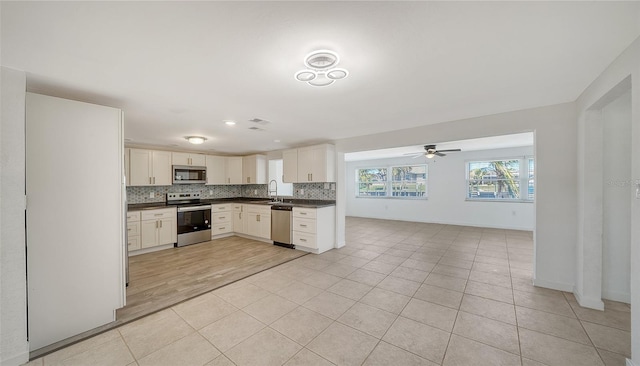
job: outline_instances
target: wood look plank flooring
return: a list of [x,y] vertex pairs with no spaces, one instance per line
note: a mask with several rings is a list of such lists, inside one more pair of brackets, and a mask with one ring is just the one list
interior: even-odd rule
[[175,248],[129,257],[129,285],[127,289],[127,305],[117,311],[117,322],[126,322],[165,308],[259,272],[307,254],[301,251],[284,248],[258,241],[236,236],[233,236],[179,248]]
[[116,311],[116,321],[63,340],[37,350],[30,352],[30,358],[40,357],[88,338],[184,301],[254,274],[308,254],[302,251],[289,249],[258,241],[236,236],[223,238],[179,248],[173,248],[129,257],[129,285],[127,289],[127,305]]

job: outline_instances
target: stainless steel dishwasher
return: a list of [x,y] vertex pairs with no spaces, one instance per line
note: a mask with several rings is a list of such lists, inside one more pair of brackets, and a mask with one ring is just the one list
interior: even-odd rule
[[275,245],[283,246],[288,248],[295,249],[292,237],[292,205],[275,204],[271,206],[271,240],[273,240]]

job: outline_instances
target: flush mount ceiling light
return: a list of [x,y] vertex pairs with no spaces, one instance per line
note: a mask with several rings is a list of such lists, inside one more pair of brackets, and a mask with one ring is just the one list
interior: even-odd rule
[[185,137],[188,142],[192,144],[200,144],[205,143],[203,142],[207,140],[206,139],[205,137],[195,136],[187,136],[189,137]]
[[234,121],[225,121],[225,124],[228,126],[233,126],[237,123]]
[[318,50],[307,55],[304,60],[304,63],[307,68],[296,72],[294,76],[298,81],[306,82],[310,85],[315,86],[327,86],[333,84],[337,80],[345,78],[349,75],[346,69],[334,67],[341,61],[338,54],[332,51],[326,50]]

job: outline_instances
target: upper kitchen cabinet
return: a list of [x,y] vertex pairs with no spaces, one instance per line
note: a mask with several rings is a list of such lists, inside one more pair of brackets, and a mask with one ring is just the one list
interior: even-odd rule
[[298,182],[298,149],[292,149],[290,150],[286,150],[282,152],[283,162],[283,174],[282,181],[286,183],[294,183]]
[[206,159],[204,154],[185,153],[171,152],[172,158],[172,165],[193,166],[205,166],[206,162]]
[[267,184],[267,161],[265,155],[250,155],[242,158],[242,167],[243,173],[242,184]]
[[226,184],[243,184],[243,157],[237,156],[239,157],[225,157],[225,173],[226,177],[225,178]]
[[333,145],[325,144],[312,146],[297,149],[297,183],[314,182],[331,182],[335,181],[335,150]]
[[131,186],[167,186],[172,184],[171,175],[171,163],[172,161],[171,152],[139,149],[130,149],[129,167],[130,173],[129,181]]
[[207,173],[207,180],[206,184],[211,185],[218,185],[227,184],[226,165],[226,157],[220,156],[210,155],[206,155],[205,162]]

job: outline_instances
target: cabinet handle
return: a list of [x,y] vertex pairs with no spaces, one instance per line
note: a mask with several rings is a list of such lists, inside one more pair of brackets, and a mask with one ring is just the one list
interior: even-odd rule
[[239,219],[242,219],[242,212],[240,212],[239,217]]
[[131,231],[132,229],[131,228],[127,228],[127,231]]
[[260,222],[260,215],[257,215],[256,218],[257,218],[257,222]]
[[219,230],[223,230],[227,228],[225,227],[220,227]]
[[305,212],[300,212],[300,215],[307,215],[307,213]]
[[226,218],[227,217],[221,216],[220,219],[222,220]]
[[301,243],[302,242],[306,242],[308,240],[300,238]]
[[149,177],[149,184],[152,184],[152,179],[153,178]]
[[158,227],[158,221],[156,221],[155,224],[156,230]]
[[307,228],[306,227],[308,226],[305,224],[301,224],[298,226],[303,227]]
[[159,221],[160,225],[160,228],[162,228],[163,224],[162,226],[162,221]]
[[228,183],[230,183],[230,178],[228,178]]
[[161,216],[164,214],[154,214],[154,216],[159,217],[157,216]]
[[156,178],[154,176],[153,178],[153,184],[157,183],[156,182]]
[[246,181],[247,179],[247,183],[250,183],[250,177],[247,177]]
[[310,175],[310,181],[313,181],[313,177],[311,172]]

